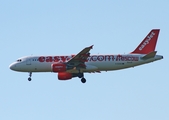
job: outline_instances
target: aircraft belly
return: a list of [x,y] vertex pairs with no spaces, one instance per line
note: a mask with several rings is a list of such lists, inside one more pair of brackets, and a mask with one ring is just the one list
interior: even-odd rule
[[127,68],[136,66],[144,64],[155,61],[155,59],[150,59],[148,60],[144,61],[146,60],[132,61],[133,62],[129,61],[113,61],[99,62],[91,62],[87,64],[89,64],[97,67],[99,69],[97,70],[104,71],[113,70],[117,70]]
[[115,70],[120,69],[120,68],[125,66],[126,65],[120,62],[113,62],[108,61],[104,62],[92,62],[88,64],[98,67],[98,70],[103,71],[111,70]]

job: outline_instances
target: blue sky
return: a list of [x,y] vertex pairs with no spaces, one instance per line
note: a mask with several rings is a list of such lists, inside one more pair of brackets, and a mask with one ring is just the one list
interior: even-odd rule
[[[169,84],[168,63],[169,59],[168,54],[168,39],[169,3],[167,0],[159,1],[150,0],[134,1],[130,0],[126,1],[98,0],[66,0],[62,1],[52,0],[40,0],[18,1],[6,0],[0,2],[0,41],[1,65],[0,96],[0,119],[5,120],[30,120],[39,119],[44,120],[48,119],[52,120],[56,119],[61,120],[104,120],[137,120],[169,120]],[[91,54],[119,54],[128,53],[134,50],[137,46],[153,27],[161,29],[156,49],[160,55],[164,55],[164,59],[153,63],[133,68],[123,70],[93,74],[84,74],[87,80],[87,84],[82,84],[78,78],[74,78],[69,81],[61,81],[57,80],[57,74],[53,73],[34,73],[31,82],[27,82],[28,73],[21,73],[12,71],[7,67],[18,58],[23,56],[32,55],[69,55],[77,53],[87,46],[94,45]]]

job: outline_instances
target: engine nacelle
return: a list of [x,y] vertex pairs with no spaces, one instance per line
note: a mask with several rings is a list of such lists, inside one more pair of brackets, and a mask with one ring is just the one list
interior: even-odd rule
[[57,64],[52,64],[51,67],[52,71],[55,72],[65,72],[66,70],[66,64],[60,63],[55,63]]
[[64,72],[59,72],[58,75],[58,79],[61,80],[68,80],[72,78],[72,76],[73,78],[72,73]]

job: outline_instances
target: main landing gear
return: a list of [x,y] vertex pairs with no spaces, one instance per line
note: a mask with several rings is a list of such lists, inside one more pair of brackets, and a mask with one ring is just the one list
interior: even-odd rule
[[29,72],[29,76],[28,81],[31,81],[32,72]]
[[80,73],[80,70],[77,76],[80,78],[81,78],[81,82],[84,83],[86,83],[86,79],[84,78],[84,74],[82,73]]

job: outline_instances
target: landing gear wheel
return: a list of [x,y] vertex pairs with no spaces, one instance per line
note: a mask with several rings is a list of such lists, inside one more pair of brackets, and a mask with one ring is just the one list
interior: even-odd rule
[[82,78],[81,81],[82,83],[86,83],[86,79],[84,78]]
[[28,81],[31,81],[31,78],[29,76]]
[[31,81],[32,72],[29,72],[29,76],[28,81]]

